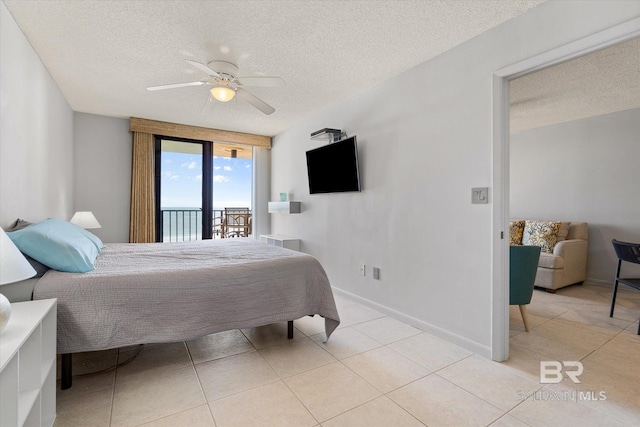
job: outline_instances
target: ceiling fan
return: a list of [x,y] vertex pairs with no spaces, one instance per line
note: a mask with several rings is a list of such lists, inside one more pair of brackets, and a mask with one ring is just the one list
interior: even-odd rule
[[277,77],[263,77],[259,76],[251,77],[237,77],[238,69],[236,65],[226,61],[219,60],[210,62],[206,65],[195,61],[186,60],[186,62],[198,69],[206,73],[210,78],[198,81],[147,87],[147,90],[152,91],[202,85],[207,85],[212,86],[210,91],[212,96],[223,103],[232,100],[235,96],[250,104],[265,114],[270,116],[275,110],[273,107],[243,88],[246,86],[265,87],[280,87],[285,85],[284,79]]

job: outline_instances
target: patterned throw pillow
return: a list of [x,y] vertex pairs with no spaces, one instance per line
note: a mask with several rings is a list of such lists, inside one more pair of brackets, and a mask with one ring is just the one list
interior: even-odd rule
[[510,221],[509,226],[509,232],[510,246],[522,245],[522,241],[525,224],[525,220],[519,220],[517,221]]
[[557,235],[560,228],[560,222],[550,221],[536,221],[526,220],[523,236],[523,245],[540,246],[542,252],[552,253],[554,247],[557,241]]

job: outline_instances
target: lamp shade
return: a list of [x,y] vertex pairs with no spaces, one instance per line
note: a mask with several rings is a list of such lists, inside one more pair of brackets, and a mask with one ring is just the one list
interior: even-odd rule
[[235,95],[235,91],[229,87],[223,86],[217,86],[212,88],[210,92],[214,98],[221,102],[225,102],[229,101],[233,99]]
[[[33,277],[36,273],[34,269],[8,236],[3,229],[0,228],[0,285],[13,283]],[[4,295],[0,294],[0,331],[2,331],[8,323],[11,315],[11,306],[9,301]]]
[[0,285],[12,283],[27,279],[34,276],[37,273],[27,260],[4,231],[0,227]]
[[85,229],[92,229],[101,228],[101,226],[92,212],[88,211],[77,211],[73,216],[70,221],[72,223],[76,225]]

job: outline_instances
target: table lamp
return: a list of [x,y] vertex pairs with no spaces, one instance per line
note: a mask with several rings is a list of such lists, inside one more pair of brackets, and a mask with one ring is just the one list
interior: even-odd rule
[[[20,281],[33,277],[37,273],[34,269],[8,236],[3,229],[0,228],[0,286],[3,285]],[[11,307],[10,303],[6,297],[0,293],[0,331],[2,331],[8,322],[11,314]]]
[[101,226],[94,215],[91,211],[77,211],[73,216],[70,221],[72,223],[82,228],[87,229],[92,229],[101,228]]

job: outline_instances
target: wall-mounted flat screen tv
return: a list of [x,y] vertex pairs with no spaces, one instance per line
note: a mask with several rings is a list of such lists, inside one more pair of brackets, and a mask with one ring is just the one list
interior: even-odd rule
[[310,194],[360,191],[360,185],[358,159],[356,136],[353,136],[337,142],[308,151],[306,153],[309,186]]

